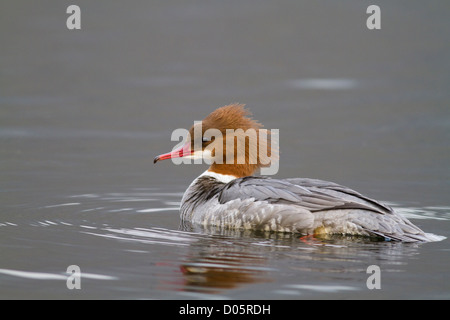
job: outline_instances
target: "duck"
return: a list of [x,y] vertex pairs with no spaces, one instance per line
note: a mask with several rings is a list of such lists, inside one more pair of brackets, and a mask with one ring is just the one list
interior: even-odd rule
[[[268,175],[254,175],[258,170],[262,172],[278,160],[278,146],[270,130],[264,129],[261,123],[253,119],[251,112],[243,104],[233,103],[214,110],[201,121],[195,122],[188,132],[185,142],[171,152],[159,155],[154,158],[154,163],[164,160],[180,158],[184,161],[200,160],[209,164],[209,168],[194,180],[188,187],[181,200],[180,215],[182,220],[196,225],[217,227],[226,229],[247,230],[290,233],[321,238],[332,235],[357,236],[380,240],[408,242],[427,242],[443,240],[440,236],[425,232],[396,211],[390,206],[337,183],[311,178],[274,178]],[[259,152],[265,148],[267,152]]]

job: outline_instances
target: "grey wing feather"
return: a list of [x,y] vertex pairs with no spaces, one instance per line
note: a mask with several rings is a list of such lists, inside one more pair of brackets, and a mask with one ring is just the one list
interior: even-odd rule
[[353,202],[371,207],[372,210],[377,211],[381,213],[389,213],[393,212],[392,208],[380,202],[367,197],[347,187],[331,182],[314,179],[302,178],[293,178],[285,180],[295,184],[306,185],[319,189],[327,193],[328,195],[343,199],[349,202]]
[[[275,179],[256,177],[247,177],[234,180],[226,185],[219,194],[218,201],[223,204],[235,199],[247,200],[251,198],[257,201],[262,201],[283,206],[284,208],[295,207],[302,212],[309,212],[314,215],[316,220],[325,225],[335,225],[340,222],[335,219],[343,219],[352,223],[367,233],[401,241],[426,241],[427,238],[423,231],[401,216],[394,212],[392,208],[375,200],[369,198],[349,188],[331,182],[313,179],[302,178],[286,179]],[[290,214],[288,220],[295,219],[295,215]]]
[[334,183],[311,179],[274,179],[254,177],[248,177],[237,179],[229,183],[219,194],[219,203],[225,203],[231,200],[239,198],[240,199],[253,198],[260,201],[267,201],[274,204],[292,204],[303,208],[313,212],[318,211],[336,209],[361,209],[374,211],[382,213],[391,212],[390,208],[375,201],[365,197],[352,190]]

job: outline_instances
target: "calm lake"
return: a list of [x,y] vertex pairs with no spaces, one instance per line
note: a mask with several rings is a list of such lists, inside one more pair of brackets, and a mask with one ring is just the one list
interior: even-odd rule
[[[69,30],[66,26],[68,1],[44,1],[2,0],[0,18],[0,299],[450,299],[450,122],[450,4],[447,0],[426,2],[417,0],[377,1],[381,11],[381,30],[369,30],[366,25],[368,3],[354,0],[344,2],[283,0],[277,1],[140,1],[122,2],[77,0],[81,13],[81,30]],[[180,225],[179,208],[181,197],[192,180],[208,168],[204,165],[175,165],[169,161],[153,164],[154,156],[170,151],[179,141],[170,141],[173,129],[188,128],[216,108],[234,102],[244,103],[267,129],[280,129],[280,168],[276,177],[311,177],[336,182],[391,205],[425,231],[447,237],[443,242],[409,244],[345,237],[309,241],[297,235],[235,231]],[[81,289],[67,289],[68,268],[74,264],[81,269]],[[381,290],[367,288],[368,266],[380,267]]]

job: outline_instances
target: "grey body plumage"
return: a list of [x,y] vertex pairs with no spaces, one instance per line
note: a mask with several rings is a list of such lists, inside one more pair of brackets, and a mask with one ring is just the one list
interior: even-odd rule
[[232,228],[288,232],[304,234],[343,234],[381,237],[390,240],[411,242],[436,240],[434,235],[428,234],[394,211],[391,207],[369,198],[351,189],[335,183],[320,180],[303,178],[285,179],[274,179],[262,177],[247,177],[234,179],[228,182],[223,182],[214,175],[204,174],[195,180],[187,190],[182,199],[181,212],[182,219],[198,224],[219,226],[227,228]]

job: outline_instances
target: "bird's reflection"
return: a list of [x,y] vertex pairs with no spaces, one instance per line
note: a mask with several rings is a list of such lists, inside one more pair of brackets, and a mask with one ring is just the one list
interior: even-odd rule
[[191,290],[211,288],[222,289],[231,289],[243,284],[262,282],[270,281],[269,269],[264,266],[265,261],[262,257],[255,254],[241,253],[237,254],[231,250],[222,247],[215,250],[212,247],[210,252],[201,252],[197,257],[193,257],[190,261],[182,265],[180,268],[185,277],[186,283]]
[[[236,234],[232,232],[226,232],[218,230],[209,230],[208,236],[195,243],[191,244],[189,254],[186,258],[186,262],[180,266],[186,282],[186,290],[191,291],[206,291],[213,294],[216,290],[231,289],[236,288],[244,284],[268,282],[273,280],[270,274],[275,270],[268,266],[267,258],[248,241],[239,242]],[[193,227],[184,225],[183,229],[193,231]]]
[[396,271],[402,264],[405,256],[417,255],[418,244],[406,244],[394,242],[378,241],[362,237],[330,236],[323,238],[313,238],[305,239],[298,235],[283,233],[271,233],[235,230],[212,227],[195,226],[184,223],[180,226],[180,230],[202,234],[201,240],[190,244],[188,255],[185,262],[180,266],[185,282],[184,291],[216,293],[227,289],[231,289],[250,284],[276,281],[279,267],[278,263],[282,263],[281,269],[286,271],[286,263],[293,272],[303,272],[306,279],[311,272],[329,275],[365,274],[368,265],[378,263],[388,266],[389,271]]

